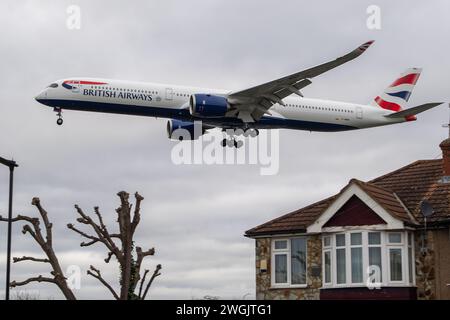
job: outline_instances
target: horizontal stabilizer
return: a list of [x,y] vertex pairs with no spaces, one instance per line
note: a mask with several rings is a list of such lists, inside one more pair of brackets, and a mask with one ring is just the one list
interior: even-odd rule
[[424,104],[414,107],[404,110],[386,115],[385,116],[385,117],[390,118],[403,118],[412,116],[420,113],[435,107],[442,104],[442,102],[438,102],[440,103],[430,103]]

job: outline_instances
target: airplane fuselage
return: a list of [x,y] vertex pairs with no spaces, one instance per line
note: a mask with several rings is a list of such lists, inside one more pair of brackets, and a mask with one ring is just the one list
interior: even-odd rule
[[226,95],[230,92],[224,90],[210,89],[160,84],[89,78],[70,78],[70,80],[59,80],[52,84],[35,98],[40,102],[51,107],[64,109],[111,113],[176,119],[184,121],[191,121],[200,120],[209,125],[224,128],[250,127],[259,129],[281,128],[314,131],[326,131],[330,132],[351,130],[404,122],[406,119],[394,119],[386,118],[392,111],[368,105],[306,98],[295,96],[289,96],[283,100],[284,105],[276,104],[270,109],[270,113],[263,116],[258,122],[246,123],[235,117],[222,117],[208,118],[192,116],[189,110],[189,100],[191,95],[198,94]]

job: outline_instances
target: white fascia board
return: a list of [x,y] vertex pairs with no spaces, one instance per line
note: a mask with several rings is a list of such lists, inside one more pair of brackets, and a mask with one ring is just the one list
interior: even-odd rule
[[323,227],[330,218],[354,195],[355,195],[362,201],[372,210],[377,214],[387,223],[386,225],[377,225],[379,228],[383,226],[383,229],[376,229],[379,230],[395,230],[404,229],[404,224],[401,220],[397,219],[391,215],[357,185],[358,184],[353,183],[326,209],[318,219],[307,228],[307,233],[320,233],[324,231]]

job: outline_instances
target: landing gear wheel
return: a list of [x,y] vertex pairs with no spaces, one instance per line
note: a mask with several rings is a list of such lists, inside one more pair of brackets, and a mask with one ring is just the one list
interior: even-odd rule
[[62,109],[58,107],[55,107],[54,110],[57,114],[58,119],[57,120],[57,125],[59,125],[59,126],[63,124],[62,113]]
[[251,137],[255,137],[259,135],[259,130],[257,129],[251,129],[250,134]]
[[259,135],[259,131],[258,129],[248,128],[244,131],[244,136],[246,137],[250,136],[251,137],[255,137]]
[[227,138],[223,139],[221,143],[222,147],[226,147],[227,145],[227,139],[225,139]]

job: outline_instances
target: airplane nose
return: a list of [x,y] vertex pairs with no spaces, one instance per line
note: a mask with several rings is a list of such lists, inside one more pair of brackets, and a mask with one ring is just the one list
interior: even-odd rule
[[36,96],[35,95],[35,99],[37,102],[45,104],[44,102],[47,98],[47,90],[45,90],[43,91]]

